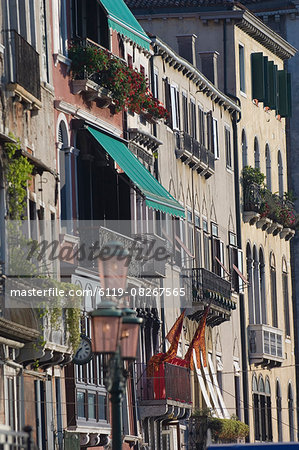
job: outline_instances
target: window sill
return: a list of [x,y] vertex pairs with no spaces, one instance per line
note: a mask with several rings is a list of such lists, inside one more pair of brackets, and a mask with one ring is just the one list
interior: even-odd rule
[[233,174],[233,169],[231,167],[227,166],[226,167],[226,171],[231,174]]
[[57,66],[58,62],[60,62],[64,64],[70,68],[72,62],[71,59],[70,59],[64,55],[60,53],[57,53],[53,55],[54,57],[54,63],[55,67]]

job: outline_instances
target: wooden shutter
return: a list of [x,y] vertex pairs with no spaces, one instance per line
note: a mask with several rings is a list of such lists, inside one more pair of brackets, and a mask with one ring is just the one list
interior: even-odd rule
[[172,128],[172,117],[171,102],[171,98],[170,85],[167,77],[164,81],[165,91],[165,105],[167,110],[169,114],[166,120],[166,124]]
[[287,87],[288,105],[288,116],[286,117],[291,117],[292,115],[292,100],[291,83],[291,74],[289,73],[287,73]]
[[268,102],[267,106],[274,110],[277,108],[277,68],[276,64],[275,66],[273,61],[269,61],[268,64],[268,81],[269,85],[268,94]]
[[264,61],[263,52],[257,53],[251,53],[251,64],[252,86],[252,98],[260,101],[264,101],[265,97],[265,89]]

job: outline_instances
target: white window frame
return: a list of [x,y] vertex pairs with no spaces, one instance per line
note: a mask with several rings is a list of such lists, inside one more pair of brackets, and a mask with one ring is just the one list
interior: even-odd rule
[[172,122],[172,126],[174,130],[179,130],[179,117],[178,98],[178,86],[172,83],[170,87],[170,98],[171,102]]

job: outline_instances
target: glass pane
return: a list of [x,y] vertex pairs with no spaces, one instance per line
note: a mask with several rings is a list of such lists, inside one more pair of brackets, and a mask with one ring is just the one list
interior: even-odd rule
[[89,392],[88,397],[88,419],[96,419],[96,395],[94,394],[90,394]]
[[84,392],[77,392],[77,413],[78,417],[85,417],[84,404],[84,396],[85,398]]
[[107,398],[106,395],[99,395],[98,398],[98,420],[107,420],[107,413],[106,402]]

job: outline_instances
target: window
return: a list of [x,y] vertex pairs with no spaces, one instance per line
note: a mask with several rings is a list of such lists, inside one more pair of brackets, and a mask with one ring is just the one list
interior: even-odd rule
[[254,432],[256,441],[272,441],[272,423],[271,400],[271,395],[269,379],[267,377],[265,384],[262,376],[260,375],[258,383],[255,375],[254,374],[252,383],[253,401],[254,423]]
[[240,92],[241,90],[244,94],[246,92],[245,85],[245,63],[244,50],[244,46],[240,44],[239,45],[239,70],[240,88]]
[[231,148],[231,144],[230,129],[227,127],[224,128],[225,132],[225,142],[226,160],[226,165],[228,168],[232,168],[232,161]]
[[59,125],[58,134],[59,156],[60,188],[60,217],[62,221],[67,221],[66,225],[68,229],[68,233],[70,231],[68,222],[72,219],[72,183],[71,160],[71,154],[70,149],[68,146],[68,138],[66,125],[64,121],[61,121]]
[[223,370],[223,363],[221,355],[216,355],[216,365],[217,377],[217,381],[221,392],[222,394],[223,378],[222,374]]
[[268,190],[271,191],[272,187],[271,176],[271,158],[269,146],[267,143],[265,151],[266,169],[266,185]]
[[[223,248],[221,245],[221,242],[218,236],[218,227],[215,223],[211,223],[211,236],[212,258],[212,268],[213,272],[220,276],[221,276],[221,266],[217,260],[218,259],[223,265]],[[222,247],[222,251],[221,252],[221,247]]]
[[85,417],[85,396],[84,392],[78,391],[77,392],[77,416],[83,418]]
[[72,0],[72,30],[73,38],[88,38],[97,43],[109,49],[109,41],[108,22],[107,15],[100,3],[95,0]]
[[254,142],[254,157],[255,167],[256,169],[260,169],[260,154],[259,145],[257,137],[255,137]]
[[284,194],[283,179],[283,168],[281,152],[279,150],[278,153],[278,177],[279,187],[278,192],[279,190],[279,195],[282,199]]
[[235,403],[236,415],[240,421],[241,419],[241,406],[240,387],[240,368],[239,361],[235,360],[233,361],[234,371],[234,375],[235,395]]
[[204,261],[204,268],[208,270],[210,270],[210,256],[209,243],[208,224],[206,220],[203,220],[203,241]]
[[133,67],[133,58],[129,53],[127,57],[128,63],[128,67],[132,69]]
[[183,131],[187,133],[189,132],[189,128],[188,111],[188,103],[187,94],[183,92],[182,94],[183,110]]
[[251,248],[249,243],[248,242],[246,249],[246,261],[247,269],[248,291],[248,297],[249,319],[249,324],[254,324],[255,322],[254,311],[253,290],[253,266],[252,253]]
[[278,440],[279,442],[283,441],[282,421],[282,405],[281,390],[279,381],[277,379],[276,386],[276,400],[277,420],[277,426]]
[[59,52],[63,55],[67,56],[67,28],[66,7],[66,0],[59,0],[58,3],[58,7],[59,27]]
[[247,152],[247,142],[245,130],[243,128],[242,133],[242,158],[243,168],[247,166],[248,165]]
[[158,69],[154,68],[153,86],[153,94],[156,99],[160,98],[159,97],[159,91],[158,87],[159,83],[159,78]]
[[171,91],[170,89],[171,97],[171,105],[172,121],[172,125],[173,129],[179,129],[179,94],[176,86],[171,85]]
[[270,279],[271,295],[271,299],[272,319],[272,326],[274,327],[278,327],[277,303],[277,292],[276,277],[276,273],[275,258],[273,253],[271,253],[270,258]]
[[213,139],[214,155],[215,159],[219,159],[220,156],[218,138],[218,124],[217,119],[213,118]]
[[286,262],[287,261],[283,260],[283,264],[282,283],[283,294],[284,308],[285,330],[285,334],[289,337],[291,333],[290,328],[290,317],[289,304],[288,283],[288,275],[287,271]]
[[205,128],[204,113],[203,109],[199,106],[198,108],[199,126],[199,141],[204,147],[205,145]]
[[265,267],[264,256],[262,248],[260,248],[259,253],[259,277],[260,297],[261,306],[262,322],[263,324],[267,324],[267,313],[266,296],[265,275]]
[[212,111],[209,111],[207,114],[207,148],[212,152],[214,152],[214,148],[213,131],[213,122]]
[[88,401],[88,417],[89,421],[91,419],[95,420],[96,418],[96,394],[94,393],[88,393],[88,397],[87,395]]
[[190,99],[190,132],[191,136],[195,139],[197,138],[196,121],[196,106],[195,101],[194,99]]
[[200,219],[198,215],[195,215],[194,221],[195,227],[195,257],[196,267],[201,267],[201,238],[200,223]]
[[239,291],[239,277],[236,271],[234,270],[233,265],[234,265],[239,268],[238,259],[238,253],[237,242],[235,233],[229,232],[229,248],[228,246],[229,254],[229,268],[231,275],[231,277],[232,289],[237,292]]
[[289,438],[292,443],[294,440],[294,411],[293,396],[293,392],[292,388],[291,383],[289,383],[288,390],[288,406],[289,426]]
[[188,240],[188,248],[191,254],[194,254],[194,244],[193,231],[193,227],[192,212],[188,210],[187,213],[187,222]]

